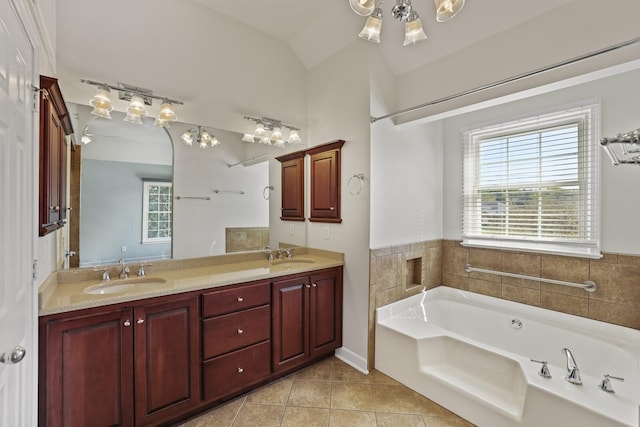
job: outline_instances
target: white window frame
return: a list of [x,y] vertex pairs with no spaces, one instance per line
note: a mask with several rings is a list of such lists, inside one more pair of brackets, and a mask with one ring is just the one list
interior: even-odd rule
[[[172,183],[164,181],[155,181],[147,180],[143,182],[143,201],[142,224],[142,244],[170,243],[172,240],[173,223],[172,225],[172,210],[173,200]],[[155,186],[160,187],[169,187],[171,190],[169,199],[170,207],[169,211],[171,227],[170,237],[149,237],[149,219],[148,221],[150,210],[150,189]],[[157,214],[166,213],[166,211],[158,211]]]
[[[599,104],[593,100],[587,105],[566,108],[521,119],[463,131],[464,145],[462,218],[462,244],[466,246],[545,253],[593,258],[601,258],[600,248],[599,189],[599,156],[598,143],[600,136]],[[490,234],[482,233],[482,203],[478,202],[480,195],[480,144],[484,141],[527,133],[543,132],[548,129],[571,124],[578,124],[578,178],[576,182],[580,187],[579,224],[580,235],[576,238],[542,238],[534,236],[510,236],[503,234]],[[554,183],[548,180],[545,184]]]

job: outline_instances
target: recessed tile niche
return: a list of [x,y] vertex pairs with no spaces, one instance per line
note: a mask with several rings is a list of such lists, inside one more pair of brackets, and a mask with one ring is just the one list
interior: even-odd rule
[[405,278],[404,287],[405,292],[410,291],[415,287],[421,287],[423,282],[422,271],[423,273],[423,260],[421,256],[416,258],[412,258],[406,259],[405,264]]

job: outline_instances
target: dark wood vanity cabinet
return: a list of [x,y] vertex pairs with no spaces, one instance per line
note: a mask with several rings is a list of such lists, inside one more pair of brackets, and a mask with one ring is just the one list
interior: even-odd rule
[[40,318],[40,324],[39,425],[49,427],[66,426],[145,426],[158,425],[189,411],[200,403],[199,338],[199,324],[198,295],[163,297],[130,307],[89,309]]
[[281,185],[282,191],[281,220],[298,221],[305,221],[304,206],[304,160],[305,152],[303,151],[282,156],[275,158],[281,162]]
[[268,378],[270,374],[270,357],[271,341],[270,320],[271,316],[270,295],[270,281],[260,281],[221,288],[202,295],[202,350],[203,400],[207,402],[215,401],[234,394]]
[[342,222],[340,206],[341,198],[340,184],[341,178],[341,148],[346,141],[338,140],[333,142],[309,149],[305,152],[310,155],[310,215],[309,220],[313,222],[325,222],[338,223]]
[[64,226],[67,212],[66,190],[67,184],[67,147],[65,137],[73,132],[69,114],[56,79],[45,76],[40,76],[40,99],[39,188],[39,235],[43,236]]
[[272,368],[275,373],[289,370],[330,353],[342,345],[342,267],[320,271],[310,275],[300,275],[276,281],[272,284],[272,338],[273,342],[272,353]]

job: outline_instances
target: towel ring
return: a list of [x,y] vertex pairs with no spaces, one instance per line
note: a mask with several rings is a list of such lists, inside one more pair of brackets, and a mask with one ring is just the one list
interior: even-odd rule
[[272,186],[266,186],[263,190],[263,197],[265,200],[269,200],[272,192],[274,189],[274,187]]
[[[354,195],[358,195],[362,191],[364,183],[364,174],[360,173],[361,174],[355,174],[348,179],[347,187],[349,194]],[[351,184],[354,179],[357,179],[359,183],[358,187],[352,191]]]

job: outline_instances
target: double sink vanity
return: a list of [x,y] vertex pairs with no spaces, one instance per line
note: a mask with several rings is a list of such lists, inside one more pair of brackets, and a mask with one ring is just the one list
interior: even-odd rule
[[269,260],[263,251],[193,259],[158,261],[144,268],[146,275],[137,277],[138,264],[132,262],[130,277],[119,279],[123,266],[109,266],[107,274],[112,280],[102,280],[103,270],[90,268],[56,272],[46,279],[39,290],[39,426],[153,426],[177,423],[242,393],[294,371],[334,352],[342,344],[342,254],[296,247],[291,258]]

